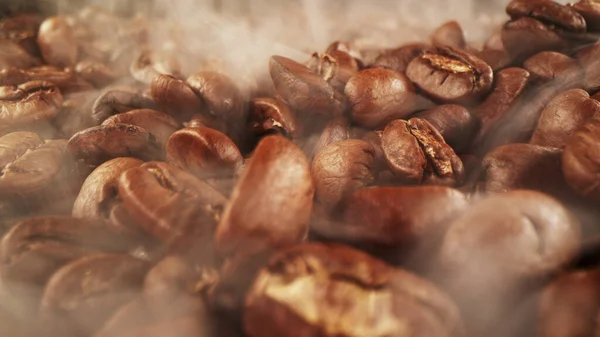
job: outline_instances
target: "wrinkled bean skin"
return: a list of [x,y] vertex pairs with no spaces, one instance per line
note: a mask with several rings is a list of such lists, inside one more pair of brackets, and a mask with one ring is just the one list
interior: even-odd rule
[[316,154],[312,164],[311,172],[315,183],[315,192],[316,200],[327,209],[331,210],[336,208],[340,202],[344,200],[346,196],[357,190],[361,189],[370,184],[373,180],[372,167],[374,159],[374,151],[369,144],[361,140],[348,140],[332,143],[326,146]]
[[542,82],[557,80],[562,80],[568,75],[573,76],[573,73],[583,74],[583,71],[577,62],[577,61],[563,54],[555,52],[549,51],[547,52],[542,52],[535,55],[526,60],[523,66],[531,75],[533,79]]
[[44,59],[48,64],[59,67],[71,67],[76,64],[78,53],[75,37],[72,30],[64,17],[52,17],[45,20],[40,26],[37,40],[42,55]]
[[216,130],[204,127],[197,127],[193,128],[185,128],[174,133],[170,137],[166,147],[168,163],[189,172],[200,179],[230,177],[240,168],[243,162],[243,158],[239,150],[233,141],[225,135]]
[[499,317],[507,317],[510,311],[521,306],[526,300],[521,295],[536,288],[547,278],[558,272],[568,264],[578,253],[581,237],[579,224],[567,210],[554,199],[538,192],[520,190],[490,196],[478,201],[468,210],[451,222],[442,243],[438,257],[439,267],[437,278],[458,302],[466,321],[470,324],[470,331],[481,334],[490,333],[489,329],[497,326]]
[[459,105],[446,104],[435,107],[416,114],[413,116],[426,120],[440,132],[446,142],[457,152],[462,152],[466,150],[471,143],[476,129],[477,123],[475,119],[467,109]]
[[374,62],[374,66],[377,67],[387,68],[401,72],[405,72],[408,65],[413,59],[423,54],[427,51],[431,51],[433,48],[425,44],[415,43],[404,45],[396,49],[387,50],[381,53]]
[[216,223],[216,217],[227,201],[222,195],[204,182],[181,170],[165,163],[155,162],[149,162],[137,167],[130,168],[120,176],[118,188],[119,194],[128,212],[140,227],[155,238],[160,240],[172,248],[184,250],[196,241],[211,237]]
[[502,41],[508,53],[513,60],[523,60],[542,51],[559,51],[567,48],[567,41],[561,37],[553,30],[549,28],[541,22],[535,19],[527,17],[523,17],[508,22],[503,26],[502,33]]
[[0,87],[0,124],[1,122],[0,130],[18,128],[33,124],[37,122],[50,120],[56,116],[63,102],[63,98],[58,88],[53,84],[49,82],[39,81],[33,81],[16,86],[4,86]]
[[290,59],[280,56],[272,56],[269,62],[269,71],[277,92],[290,106],[293,110],[300,114],[332,116],[338,116],[342,114],[346,108],[346,98],[340,93],[332,87],[323,79],[305,66]]
[[193,90],[185,82],[170,75],[166,75],[160,74],[153,78],[151,85],[151,95],[156,104],[169,114],[182,120],[188,119],[192,113],[200,111],[202,107],[202,102]]
[[144,276],[149,267],[147,262],[124,255],[97,254],[84,257],[63,266],[48,281],[40,307],[40,318],[43,326],[50,332],[50,336],[72,335],[79,336],[84,336],[92,334],[99,329],[115,310],[136,296],[143,281]]
[[164,113],[150,109],[137,109],[111,116],[104,121],[101,125],[122,124],[128,124],[140,127],[150,132],[163,147],[166,145],[169,138],[172,134],[180,128],[180,124],[172,117]]
[[464,33],[459,23],[455,21],[451,21],[442,25],[435,30],[431,38],[433,46],[438,47],[450,47],[458,49],[465,49],[466,43]]
[[123,124],[115,123],[113,124],[103,125],[82,130],[71,137],[66,148],[73,157],[92,167],[96,167],[104,162],[113,158],[134,156],[143,160],[150,160],[163,157],[160,145],[152,134],[143,128],[128,124]]
[[573,189],[579,194],[587,198],[594,200],[600,200],[600,181],[597,174],[600,167],[600,116],[596,115],[586,121],[584,125],[570,138],[565,147],[562,159],[562,166],[566,180]]
[[490,91],[493,81],[493,72],[489,65],[474,55],[467,52],[449,47],[437,48],[435,53],[427,53],[412,60],[405,73],[411,81],[433,99],[449,103],[470,103],[478,100]]
[[120,88],[115,88],[107,91],[98,97],[94,103],[92,110],[92,119],[98,124],[102,123],[107,118],[114,115],[138,109],[155,109],[155,103],[149,98],[144,96],[132,88],[124,87]]
[[4,70],[12,68],[21,69],[25,69],[36,66],[40,65],[40,60],[35,58],[29,54],[20,46],[12,41],[0,38],[0,69]]
[[272,98],[254,98],[250,104],[250,117],[254,133],[259,136],[267,134],[279,133],[292,139],[298,139],[303,133],[303,129],[295,114],[287,104],[279,100]]
[[597,1],[593,0],[581,0],[571,6],[575,10],[584,18],[587,25],[587,30],[590,32],[598,32],[600,29],[600,5]]
[[580,89],[572,89],[558,95],[551,100],[542,112],[530,143],[545,146],[560,148],[564,148],[571,135],[581,128],[587,120],[597,114],[600,114],[600,102],[590,98],[588,93]]
[[222,216],[215,235],[215,246],[222,255],[247,254],[283,247],[302,241],[307,233],[315,189],[310,172],[310,168],[307,158],[297,146],[281,136],[267,136],[260,141],[240,177],[229,202]]
[[587,336],[593,336],[598,328],[596,323],[600,309],[600,289],[597,284],[600,279],[600,269],[584,270],[563,274],[544,289],[539,302],[538,328],[537,336],[542,337]]
[[571,7],[565,6],[553,1],[539,0],[513,0],[508,5],[506,9],[507,14],[509,14],[513,20],[523,17],[530,17],[549,24],[557,26],[570,31],[582,33],[586,31],[586,21],[578,12]]
[[[300,336],[373,336],[458,336],[462,335],[462,323],[457,309],[450,299],[431,283],[402,269],[396,269],[364,253],[342,245],[307,244],[280,251],[260,272],[247,296],[244,314],[244,330],[249,337]],[[373,301],[374,306],[362,306],[363,301]],[[322,293],[318,289],[328,289],[327,293]],[[352,321],[351,325],[338,323]],[[303,291],[290,291],[299,288]]]
[[372,128],[383,126],[391,120],[405,118],[419,109],[419,98],[415,91],[414,87],[407,77],[403,74],[390,69],[376,68],[364,70],[352,77],[345,87],[345,93],[348,98],[352,111],[352,119],[361,126]]

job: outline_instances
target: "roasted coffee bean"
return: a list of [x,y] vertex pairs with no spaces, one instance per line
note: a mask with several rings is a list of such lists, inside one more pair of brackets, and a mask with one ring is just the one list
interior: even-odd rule
[[373,174],[371,169],[374,159],[374,151],[368,143],[360,140],[346,140],[329,144],[317,152],[313,161],[311,170],[313,179],[315,183],[315,194],[316,200],[328,210],[334,210],[342,200],[354,191],[361,189],[370,184],[373,180]]
[[12,17],[5,18],[0,21],[0,38],[7,39],[12,41],[18,44],[27,51],[30,55],[39,56],[39,48],[36,40],[39,28],[43,18],[33,14],[18,14]]
[[600,289],[597,284],[600,279],[600,268],[591,270],[578,271],[561,275],[548,286],[544,290],[539,301],[538,330],[537,336],[543,337],[564,336],[584,336],[593,335],[596,330],[596,322],[600,308],[600,303],[598,299],[600,295]]
[[314,72],[318,74],[333,87],[342,93],[346,84],[351,77],[361,70],[361,66],[357,60],[349,54],[343,51],[337,50],[329,54],[322,54],[315,53],[309,62],[308,67]]
[[526,60],[523,66],[531,75],[533,79],[540,82],[544,82],[556,80],[560,81],[566,78],[570,79],[575,76],[574,73],[583,74],[583,71],[577,62],[577,61],[563,54],[555,52],[549,51],[539,53]]
[[331,120],[325,127],[319,138],[319,139],[315,146],[313,151],[314,155],[318,154],[321,150],[330,144],[347,140],[353,138],[353,131],[350,125],[348,118],[344,117],[338,117]]
[[164,113],[150,109],[137,109],[111,116],[104,121],[101,125],[122,124],[128,124],[140,127],[151,133],[155,137],[157,141],[164,149],[170,136],[180,128],[180,124],[172,117]]
[[250,103],[250,120],[254,133],[258,136],[270,134],[281,134],[292,139],[298,139],[303,133],[302,126],[298,120],[296,115],[286,103],[277,99],[271,98],[255,98]]
[[116,75],[111,68],[104,64],[98,61],[89,59],[78,62],[75,68],[75,72],[79,75],[85,80],[88,81],[97,87],[102,87],[111,83],[116,79]]
[[71,86],[76,80],[75,74],[68,70],[61,69],[51,66],[44,65],[27,69],[20,69],[14,68],[4,69],[0,71],[0,83],[3,85],[19,85],[31,81],[42,81],[51,82],[62,90]]
[[150,98],[146,97],[133,88],[125,87],[120,87],[107,90],[97,98],[92,109],[92,118],[98,125],[110,116],[125,112],[138,109],[155,109],[155,104]]
[[551,276],[562,270],[578,253],[581,237],[579,224],[567,210],[556,200],[538,192],[520,190],[490,196],[479,201],[451,222],[441,245],[436,277],[457,301],[472,333],[493,333],[510,313],[526,304],[528,295]]
[[490,91],[493,81],[493,72],[489,65],[471,53],[448,47],[439,48],[433,53],[426,53],[412,60],[406,71],[407,76],[418,87],[435,100],[452,103],[470,103],[478,100]]
[[450,47],[458,49],[465,49],[467,45],[466,44],[464,33],[459,23],[455,21],[449,21],[436,29],[431,37],[432,43],[435,47]]
[[143,160],[150,160],[164,157],[164,153],[155,137],[149,132],[143,128],[128,124],[113,123],[89,128],[81,131],[72,136],[68,141],[67,149],[74,158],[92,167],[96,167],[104,162],[114,158],[131,156],[139,158]]
[[65,17],[57,16],[46,19],[40,26],[37,41],[44,60],[50,65],[58,67],[71,67],[75,65],[77,61],[78,51],[74,34]]
[[233,141],[228,137],[219,131],[205,127],[196,127],[194,128],[185,128],[174,133],[169,139],[166,147],[168,163],[189,172],[195,176],[202,179],[219,178],[231,177],[241,166],[243,162],[243,158],[239,150]]
[[168,247],[186,253],[191,245],[211,237],[220,211],[224,207],[226,200],[222,195],[204,182],[181,170],[165,163],[155,162],[150,162],[137,167],[133,167],[124,172],[119,179],[119,195],[131,216],[148,234],[165,243]]
[[[284,335],[291,336],[311,336],[315,335],[330,336],[404,336],[408,334],[415,336],[437,335],[446,336],[462,336],[463,328],[458,310],[450,298],[428,281],[402,269],[396,269],[366,254],[342,245],[309,244],[301,245],[279,252],[260,272],[247,296],[244,314],[244,330],[249,337]],[[365,306],[363,301],[376,301],[376,306]],[[290,291],[295,287],[301,287],[303,291]],[[338,324],[342,321],[354,324]]]
[[466,150],[471,143],[478,123],[467,109],[459,105],[446,104],[438,106],[416,114],[413,116],[426,120],[440,132],[446,142],[457,152],[462,152]]
[[498,193],[521,189],[535,190],[551,194],[558,197],[568,197],[572,196],[563,175],[561,161],[562,151],[557,148],[526,144],[509,144],[495,149],[486,155],[482,164],[482,175],[478,187],[481,191]]
[[580,89],[573,89],[562,93],[551,100],[542,112],[530,143],[545,146],[560,148],[564,148],[572,134],[581,128],[590,117],[600,113],[600,102],[590,98],[588,93]]
[[508,22],[503,26],[502,33],[502,41],[508,53],[514,61],[524,60],[531,56],[543,51],[553,50],[558,51],[565,49],[567,46],[567,41],[546,25],[538,20],[528,17],[523,17]]
[[502,40],[502,36],[500,31],[493,33],[489,38],[488,38],[484,44],[483,50],[491,50],[504,51],[505,49]]
[[401,46],[399,48],[387,50],[381,53],[374,62],[374,66],[377,67],[387,68],[401,72],[405,72],[410,62],[415,58],[422,55],[426,52],[434,50],[433,48],[425,44],[416,43]]
[[452,185],[461,184],[464,180],[464,168],[460,159],[446,143],[440,133],[428,121],[418,118],[414,118],[408,121],[400,120],[393,121],[387,125],[383,132],[381,142],[384,155],[390,169],[394,172],[401,183],[410,184],[437,184]]
[[529,72],[521,68],[509,68],[500,71],[496,75],[496,81],[494,89],[486,99],[475,111],[475,116],[479,119],[480,127],[477,135],[473,143],[476,153],[481,154],[487,150],[486,138],[488,138],[492,131],[505,115],[510,111],[526,88],[530,77]]
[[582,196],[595,200],[600,200],[600,186],[597,174],[600,166],[600,116],[596,115],[587,120],[583,126],[569,139],[564,149],[562,160],[562,165],[566,180],[573,189]]
[[315,188],[311,176],[308,160],[298,147],[283,137],[279,136],[267,136],[260,141],[239,179],[215,233],[215,244],[218,251],[225,256],[248,254],[287,246],[299,242],[305,238],[311,213]]
[[361,60],[362,56],[361,52],[356,45],[351,42],[343,41],[335,41],[328,46],[325,52],[327,54],[332,54],[337,51],[341,51],[346,53],[358,60]]
[[142,83],[150,85],[156,76],[162,74],[170,74],[180,78],[180,65],[177,59],[170,55],[162,53],[154,53],[147,50],[144,50],[134,59],[130,67],[131,76]]
[[583,85],[584,89],[590,92],[595,92],[600,90],[600,63],[597,61],[600,56],[600,42],[594,44],[584,48],[578,52],[577,59],[584,70],[585,74],[584,73]]
[[596,32],[600,31],[600,3],[594,0],[581,0],[578,2],[571,6],[575,10],[584,18],[587,25],[587,30],[590,32]]
[[57,87],[52,83],[41,81],[31,81],[18,86],[0,86],[0,121],[1,123],[0,130],[11,130],[26,128],[37,123],[49,121],[57,115],[63,101],[63,97]]
[[4,70],[9,68],[26,69],[31,67],[40,65],[40,60],[34,57],[29,54],[20,46],[16,43],[6,39],[0,38],[0,69]]
[[60,268],[48,281],[40,307],[40,319],[45,331],[49,332],[49,336],[62,336],[66,335],[83,336],[90,335],[99,330],[112,313],[122,305],[128,302],[138,294],[145,274],[149,267],[147,262],[124,255],[97,254],[83,257]]
[[202,106],[202,102],[191,87],[181,80],[169,75],[160,74],[153,78],[151,85],[151,94],[153,99],[159,107],[163,108],[168,113],[181,120],[187,120],[193,113],[201,111]]
[[317,74],[313,73],[310,69],[305,66],[290,59],[280,56],[272,56],[269,65],[270,74],[277,92],[290,106],[295,111],[300,114],[332,116],[338,116],[342,114],[346,108],[346,99],[343,94],[336,90]]
[[357,123],[362,126],[370,128],[380,127],[395,119],[405,118],[413,113],[423,107],[423,100],[416,93],[414,87],[408,78],[402,73],[390,69],[376,68],[364,70],[352,77],[346,86],[345,91],[350,103],[352,111],[352,119]]
[[483,51],[477,52],[474,54],[488,64],[495,73],[509,66],[511,62],[510,57],[505,50],[485,49]]
[[524,17],[529,17],[538,20],[547,24],[556,26],[569,31],[582,33],[586,31],[586,21],[577,11],[572,8],[553,1],[543,0],[513,0],[507,6],[506,11],[511,17],[514,20]]

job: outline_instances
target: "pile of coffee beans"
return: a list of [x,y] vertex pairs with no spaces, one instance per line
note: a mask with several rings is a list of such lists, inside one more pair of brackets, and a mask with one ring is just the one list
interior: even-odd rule
[[0,22],[0,336],[29,337],[238,337],[392,337],[526,337],[584,337],[598,335],[600,309],[600,1],[586,0],[567,6],[547,0],[513,0],[505,10],[510,18],[480,49],[469,42],[458,22],[448,22],[432,32],[431,39],[380,51],[372,60],[350,42],[339,41],[301,61],[277,55],[264,62],[266,76],[242,80],[218,63],[197,54],[197,69],[190,71],[181,65],[176,40],[155,47],[148,32],[154,21],[141,16],[125,17],[94,7],[50,18],[18,13]]

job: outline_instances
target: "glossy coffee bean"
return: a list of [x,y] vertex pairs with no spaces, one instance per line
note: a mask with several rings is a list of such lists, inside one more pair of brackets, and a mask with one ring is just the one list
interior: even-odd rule
[[[243,319],[245,333],[250,337],[282,335],[297,336],[321,335],[326,336],[344,335],[349,336],[402,336],[406,333],[415,336],[425,336],[431,334],[446,336],[460,336],[464,331],[458,310],[450,298],[428,281],[402,269],[396,269],[364,253],[342,245],[307,244],[280,251],[260,272],[247,296]],[[376,306],[363,306],[364,301],[375,301]],[[337,324],[341,321],[353,321],[351,325]],[[290,291],[299,286],[303,291]]]
[[24,49],[16,43],[7,39],[0,38],[0,44],[1,48],[0,55],[0,69],[4,70],[12,68],[21,69],[26,69],[31,67],[40,65],[40,60],[32,56]]
[[560,81],[573,76],[579,77],[583,72],[576,60],[571,58],[566,55],[555,52],[550,51],[538,53],[526,60],[523,66],[531,75],[533,80],[536,80],[542,83],[555,80]]
[[444,139],[455,151],[460,152],[464,151],[471,143],[478,123],[468,110],[460,105],[447,104],[435,107],[416,114],[413,116],[426,120],[440,132]]
[[308,160],[298,147],[283,137],[279,136],[267,136],[260,141],[239,179],[231,198],[222,216],[215,234],[215,246],[222,255],[229,256],[236,254],[241,255],[283,247],[299,242],[305,238],[311,213],[315,188],[310,172]]
[[137,109],[111,116],[104,121],[101,125],[122,124],[134,125],[144,129],[151,133],[156,139],[159,144],[164,148],[170,136],[180,128],[180,124],[172,117],[164,113],[150,109]]
[[48,64],[59,67],[71,67],[75,65],[77,60],[78,52],[74,34],[65,17],[58,16],[46,19],[40,26],[37,40],[42,55],[44,59]]
[[586,122],[590,118],[597,114],[600,114],[600,102],[590,98],[588,93],[580,89],[572,89],[559,94],[548,103],[542,112],[530,143],[545,146],[560,148],[564,148],[572,134],[581,128]]
[[410,62],[415,58],[434,49],[426,44],[416,43],[401,46],[395,49],[386,50],[380,54],[374,62],[374,66],[377,67],[387,68],[401,72],[405,72]]
[[513,20],[525,17],[529,17],[546,23],[550,25],[554,25],[563,29],[581,33],[586,31],[586,21],[577,11],[570,7],[562,5],[557,2],[544,0],[513,0],[508,5],[506,9],[507,14],[509,14]]
[[478,100],[490,91],[493,81],[493,72],[489,65],[474,55],[464,51],[447,47],[439,48],[433,53],[427,53],[412,60],[406,71],[407,76],[419,88],[436,100],[451,103],[470,103]]
[[151,96],[158,106],[171,115],[179,119],[184,120],[188,118],[192,113],[199,112],[202,107],[202,101],[190,87],[185,82],[170,75],[166,75],[160,74],[153,78],[151,85]]
[[466,49],[466,43],[464,33],[459,23],[455,21],[449,21],[436,29],[432,35],[431,39],[432,43],[435,47],[450,47],[458,49]]
[[505,49],[500,50],[492,49],[485,49],[474,54],[485,62],[491,67],[494,72],[496,72],[508,67],[511,63],[511,59]]
[[593,200],[599,200],[600,196],[600,191],[597,174],[600,163],[600,133],[600,116],[597,115],[588,119],[585,123],[568,141],[564,149],[562,160],[562,165],[566,180],[573,189],[579,194]]
[[373,180],[372,166],[374,159],[374,151],[368,143],[360,140],[344,140],[346,141],[335,142],[323,147],[315,156],[313,161],[311,170],[315,186],[315,192],[316,200],[328,210],[332,210],[336,208],[340,202],[353,192],[363,188],[370,184]]
[[19,130],[41,121],[48,121],[57,115],[63,101],[63,97],[57,87],[53,84],[49,82],[39,81],[32,81],[16,86],[0,86],[0,108],[3,112],[0,116],[1,125],[0,130]]
[[587,30],[590,32],[598,32],[600,29],[600,5],[597,1],[591,0],[581,0],[572,5],[572,8],[575,10],[584,18],[587,25]]
[[155,109],[155,104],[153,100],[143,95],[133,88],[127,87],[118,87],[116,88],[110,89],[97,97],[92,109],[92,119],[98,124],[102,123],[107,118],[114,115],[138,109]]
[[303,129],[296,115],[286,103],[277,99],[271,98],[255,98],[250,103],[250,116],[251,126],[255,134],[259,136],[270,134],[281,134],[292,139],[297,139],[302,135]]
[[270,58],[269,66],[270,74],[277,92],[290,106],[295,111],[300,114],[335,116],[341,115],[346,108],[346,101],[345,97],[326,82],[325,80],[305,66],[290,59],[280,56],[274,56]]
[[523,60],[540,52],[545,51],[559,51],[567,48],[567,41],[542,22],[530,17],[522,17],[513,21],[509,21],[503,26],[502,33],[502,41],[508,53],[513,60]]
[[243,162],[243,158],[239,150],[233,141],[228,137],[219,131],[205,127],[195,127],[193,128],[185,128],[172,134],[168,141],[166,148],[167,154],[167,162],[172,165],[188,172],[201,179],[230,177],[240,168]]

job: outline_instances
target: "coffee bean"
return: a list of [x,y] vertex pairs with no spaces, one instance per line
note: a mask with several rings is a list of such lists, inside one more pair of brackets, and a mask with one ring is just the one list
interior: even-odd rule
[[152,109],[156,108],[155,103],[149,98],[144,96],[134,88],[126,87],[119,87],[107,90],[97,98],[92,109],[92,118],[98,125],[110,116],[129,111],[139,109]]
[[530,17],[522,17],[513,21],[509,21],[503,26],[502,33],[502,41],[508,53],[513,60],[523,60],[542,51],[559,51],[567,48],[567,41],[542,22]]
[[11,17],[5,18],[0,21],[0,38],[8,39],[18,44],[23,48],[31,55],[36,57],[40,55],[40,53],[36,39],[40,25],[42,21],[42,18],[34,14],[18,14]]
[[319,138],[315,146],[313,151],[314,155],[318,154],[321,150],[330,144],[347,140],[353,138],[353,131],[350,125],[348,118],[344,117],[338,117],[333,119],[326,125]]
[[455,21],[449,21],[436,29],[432,35],[431,39],[432,43],[435,47],[450,47],[458,49],[465,49],[467,45],[465,39],[464,33],[459,23]]
[[77,60],[78,52],[74,34],[65,17],[58,16],[46,19],[40,26],[37,40],[42,55],[45,61],[50,65],[58,67],[71,67],[75,65]]
[[300,114],[335,116],[341,115],[346,108],[346,100],[344,96],[332,87],[323,79],[319,75],[314,73],[307,67],[290,59],[280,56],[273,56],[270,60],[269,67],[270,73],[277,92],[290,106],[293,110]]
[[162,53],[154,53],[147,50],[142,50],[130,65],[130,72],[131,76],[141,83],[147,84],[151,84],[156,76],[162,74],[171,74],[177,77],[180,77],[180,65],[177,59],[170,55]]
[[587,30],[591,32],[596,32],[600,30],[600,4],[593,0],[581,0],[573,5],[572,4],[572,8],[580,14],[584,18],[587,25]]
[[495,73],[509,66],[511,62],[511,59],[506,50],[484,49],[483,51],[477,52],[474,54],[488,64]]
[[467,109],[459,105],[446,104],[438,106],[418,113],[413,116],[426,120],[440,132],[446,142],[457,152],[462,152],[466,150],[471,143],[476,129],[477,123],[475,119]]
[[553,1],[543,0],[513,0],[507,6],[506,11],[511,17],[514,20],[524,17],[529,17],[540,21],[550,25],[554,25],[563,29],[575,32],[586,32],[586,22],[582,16],[575,10],[569,6],[565,6]]
[[283,137],[279,136],[267,136],[259,143],[239,179],[221,219],[215,234],[215,246],[222,255],[247,254],[286,246],[302,241],[307,233],[315,187],[311,177],[308,160],[298,147]]
[[377,68],[364,70],[352,77],[346,86],[345,92],[348,97],[352,110],[352,119],[361,126],[372,128],[383,126],[390,121],[396,119],[405,118],[416,111],[423,107],[423,100],[416,94],[414,86],[404,74],[389,69]]
[[564,148],[572,134],[582,127],[589,118],[600,113],[600,102],[590,98],[588,93],[580,89],[573,89],[565,92],[558,95],[549,102],[542,112],[530,143],[545,146]]
[[21,69],[26,69],[31,67],[40,65],[40,60],[32,56],[25,50],[21,46],[14,42],[4,38],[0,38],[0,44],[1,48],[0,55],[0,69],[4,70],[12,68]]
[[596,43],[591,45],[584,48],[577,53],[577,59],[584,70],[583,88],[588,91],[593,92],[597,92],[600,88],[600,66],[597,61],[597,59],[600,54],[600,43]]
[[490,91],[493,81],[493,72],[489,65],[474,55],[464,51],[447,47],[439,48],[433,53],[427,53],[412,60],[406,71],[407,76],[418,87],[435,100],[451,103],[471,103],[481,98]]
[[80,75],[83,79],[92,83],[97,87],[102,87],[108,85],[116,79],[116,75],[110,67],[105,64],[94,60],[89,59],[78,62],[75,67],[75,72]]
[[560,81],[566,78],[578,77],[583,74],[583,71],[577,62],[577,61],[563,54],[555,52],[549,51],[539,53],[526,60],[523,66],[531,75],[533,79],[542,82],[552,81],[555,80]]
[[346,84],[351,77],[361,70],[361,66],[357,60],[349,54],[343,51],[337,50],[321,55],[317,53],[314,54],[309,62],[308,67],[314,72],[319,75],[333,87],[340,92],[343,92]]
[[596,115],[587,120],[583,126],[576,132],[572,136],[568,141],[564,149],[562,160],[562,165],[566,180],[573,189],[582,196],[595,200],[600,199],[600,192],[597,175],[596,173],[600,164],[597,158],[600,156],[600,139],[598,139],[600,130],[600,116]]
[[270,134],[280,134],[288,137],[292,139],[298,139],[303,133],[302,127],[295,114],[287,104],[279,100],[271,98],[255,98],[250,103],[250,119],[254,133],[258,136]]
[[151,94],[153,99],[159,107],[163,108],[166,112],[179,119],[184,120],[188,118],[193,112],[199,112],[202,107],[202,102],[193,90],[185,82],[170,75],[166,75],[160,74],[153,78],[151,85]]
[[374,62],[374,66],[377,67],[387,68],[401,72],[405,72],[410,62],[415,58],[433,50],[433,48],[425,44],[417,43],[404,45],[395,49],[386,50],[380,54]]
[[[356,335],[357,331],[367,331],[374,336],[399,336],[398,329],[408,329],[416,336],[439,334],[446,336],[458,336],[462,334],[462,323],[457,309],[448,296],[424,279],[402,269],[396,269],[366,254],[342,245],[307,244],[294,247],[280,252],[260,271],[247,297],[244,313],[244,330],[248,336],[255,337],[267,334],[285,334],[289,336],[314,335],[332,336],[339,335]],[[377,313],[359,304],[370,298],[375,299],[381,311]],[[355,322],[351,325],[338,325],[339,320]],[[300,285],[305,291],[299,292],[289,290]],[[405,319],[410,316],[409,324]],[[353,295],[348,297],[350,291]]]
[[0,116],[1,123],[0,130],[16,130],[33,125],[37,122],[47,121],[55,117],[58,113],[63,101],[63,97],[57,87],[50,82],[38,81],[34,81],[15,86],[0,86],[0,107],[3,112]]
[[108,117],[101,125],[124,124],[134,125],[144,129],[151,133],[162,147],[165,148],[168,140],[171,135],[180,128],[180,124],[172,117],[164,113],[150,109],[136,109]]

